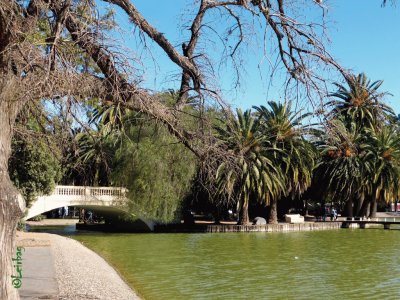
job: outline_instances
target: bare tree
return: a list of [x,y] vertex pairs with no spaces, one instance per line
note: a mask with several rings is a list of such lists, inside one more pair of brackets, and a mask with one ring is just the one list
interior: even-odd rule
[[[179,117],[190,96],[199,97],[200,110],[204,109],[206,99],[219,101],[222,97],[213,83],[218,76],[214,71],[212,53],[200,45],[206,30],[217,33],[218,29],[208,25],[206,15],[216,11],[230,20],[226,31],[218,36],[222,42],[224,59],[230,60],[238,74],[241,67],[240,52],[248,33],[245,29],[246,24],[254,24],[256,32],[262,31],[263,43],[271,46],[266,47],[265,55],[272,59],[276,53],[278,64],[272,64],[272,70],[283,69],[287,75],[286,89],[300,86],[308,98],[325,97],[326,78],[318,72],[318,68],[329,68],[346,76],[346,71],[338,65],[326,50],[324,37],[325,23],[308,22],[302,12],[306,4],[325,11],[320,1],[246,0],[229,1],[207,0],[192,1],[195,13],[191,21],[188,39],[179,46],[173,45],[167,36],[149,23],[130,0],[103,0],[113,6],[121,8],[143,37],[154,42],[181,71],[179,96],[174,108],[165,105],[154,93],[141,87],[130,61],[118,48],[109,46],[106,34],[107,26],[95,0],[0,0],[0,225],[0,275],[0,299],[18,299],[17,291],[11,284],[14,239],[17,223],[24,210],[24,202],[10,180],[8,173],[8,162],[15,119],[23,106],[30,102],[48,100],[64,102],[68,99],[74,99],[76,106],[94,97],[109,106],[118,105],[128,109],[141,112],[163,124],[175,137],[198,157],[204,167],[212,173],[213,167],[220,158],[234,161],[219,142],[217,147],[211,126],[204,115],[196,116],[201,122],[196,130],[186,128]],[[91,63],[95,68],[91,71],[81,60]]]

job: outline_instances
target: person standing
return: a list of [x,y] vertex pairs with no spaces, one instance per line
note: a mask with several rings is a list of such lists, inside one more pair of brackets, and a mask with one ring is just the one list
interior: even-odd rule
[[330,209],[329,213],[330,219],[330,221],[333,221],[334,215],[333,209],[334,210],[333,206],[331,206]]
[[69,217],[68,216],[68,206],[65,206],[64,209],[64,213],[63,218]]
[[336,222],[337,218],[337,214],[338,216],[337,211],[334,207],[332,210],[333,218]]
[[88,211],[88,215],[87,222],[93,223],[93,212],[92,211]]

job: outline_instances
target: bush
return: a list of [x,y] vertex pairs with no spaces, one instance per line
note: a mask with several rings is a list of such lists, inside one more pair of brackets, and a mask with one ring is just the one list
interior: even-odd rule
[[39,216],[36,216],[30,219],[30,221],[37,221],[37,222],[42,220],[45,219],[45,216],[41,215],[37,215]]
[[17,225],[17,230],[20,231],[26,231],[26,225],[25,221],[21,219],[21,221],[20,219]]

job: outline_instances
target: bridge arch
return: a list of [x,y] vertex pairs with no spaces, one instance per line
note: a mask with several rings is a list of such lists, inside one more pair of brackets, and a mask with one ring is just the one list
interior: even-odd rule
[[[80,207],[99,211],[103,211],[116,214],[117,213],[127,213],[127,189],[118,187],[96,187],[74,186],[67,186],[57,185],[52,194],[44,196],[39,196],[33,204],[28,210],[24,220],[27,220],[33,217],[60,207],[71,206]],[[140,218],[149,228],[152,232],[154,229],[154,222]]]

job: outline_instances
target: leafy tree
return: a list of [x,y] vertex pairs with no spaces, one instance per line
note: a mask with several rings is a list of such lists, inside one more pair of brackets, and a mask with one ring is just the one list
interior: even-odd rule
[[393,110],[380,100],[388,93],[380,93],[378,90],[384,81],[381,80],[370,83],[372,81],[363,73],[356,75],[349,75],[346,79],[347,87],[337,83],[335,84],[338,88],[337,92],[330,94],[334,99],[328,102],[325,106],[332,109],[330,115],[331,118],[336,118],[341,117],[347,126],[353,122],[355,122],[361,131],[362,130],[368,128],[373,128],[379,126],[382,122],[386,120],[388,115],[394,115]]
[[17,134],[14,135],[11,146],[11,156],[8,165],[11,180],[25,198],[27,207],[30,207],[38,195],[46,194],[50,194],[60,179],[61,175],[61,152],[53,132],[54,127],[43,105],[41,104],[36,106],[26,106],[20,113],[16,122],[16,128]]
[[[328,136],[322,135],[322,158],[316,171],[316,178],[321,182],[326,182],[328,194],[332,197],[339,195],[346,203],[346,212],[348,216],[364,214],[371,200],[367,199],[375,188],[373,183],[375,175],[370,163],[366,159],[366,148],[371,141],[371,132],[379,133],[386,124],[392,120],[394,115],[392,109],[383,103],[382,99],[385,93],[377,92],[383,81],[371,82],[364,73],[356,75],[349,75],[346,80],[348,88],[336,83],[339,90],[329,95],[335,98],[327,103],[327,107],[332,109],[327,120]],[[373,152],[371,148],[368,156],[370,159]]]
[[[386,126],[379,130],[371,130],[366,142],[363,146],[363,150],[366,152],[365,157],[365,162],[369,168],[370,198],[370,217],[375,217],[378,202],[388,203],[396,201],[400,195],[400,138],[396,129],[396,128]],[[360,214],[362,216],[366,216],[368,206],[369,202],[366,200]]]
[[190,188],[197,166],[195,157],[162,127],[148,120],[141,120],[140,115],[135,116],[140,119],[133,123],[124,125],[126,136],[122,138],[122,143],[116,152],[115,163],[115,168],[112,173],[113,184],[129,188],[130,210],[134,215],[162,222],[172,222],[180,218],[182,203]]
[[9,170],[11,179],[25,198],[27,207],[30,207],[32,203],[38,195],[51,193],[61,177],[59,160],[54,153],[50,152],[49,147],[44,141],[28,139],[25,139],[21,137],[15,136],[12,143],[12,154],[9,163]]
[[95,107],[91,113],[91,117],[90,122],[92,124],[98,124],[104,127],[102,130],[105,134],[116,129],[122,129],[123,125],[123,120],[128,110],[119,103],[115,105],[107,103],[102,105]]
[[[260,131],[264,140],[270,148],[278,150],[271,152],[273,156],[271,159],[275,165],[275,169],[280,169],[284,178],[285,194],[290,195],[292,199],[303,194],[311,184],[312,174],[316,157],[316,152],[311,143],[305,139],[305,134],[309,131],[301,122],[310,114],[302,114],[293,112],[291,108],[291,102],[279,103],[272,101],[268,101],[269,108],[264,106],[254,107],[257,112],[261,126]],[[278,222],[277,209],[278,197],[272,197],[269,222],[274,224]]]
[[75,138],[77,143],[76,155],[74,157],[76,161],[74,168],[75,169],[81,168],[84,174],[82,175],[83,183],[84,185],[97,186],[108,186],[110,183],[111,170],[113,165],[114,153],[117,148],[115,143],[117,143],[116,136],[101,125],[98,125],[96,129],[78,133]]
[[351,123],[349,129],[340,119],[336,119],[329,122],[328,126],[323,133],[316,144],[321,154],[320,160],[316,166],[314,173],[314,183],[323,189],[324,198],[339,199],[347,203],[347,216],[353,216],[353,199],[354,195],[363,194],[367,186],[365,177],[367,171],[361,147],[364,137],[364,135],[359,132],[355,123]]
[[225,147],[234,154],[232,161],[226,160],[220,164],[216,175],[218,188],[221,194],[227,193],[229,199],[233,197],[237,199],[239,214],[239,224],[249,224],[249,219],[248,208],[251,194],[256,196],[259,201],[266,204],[280,196],[285,189],[282,174],[279,169],[274,166],[273,161],[269,158],[271,149],[266,147],[262,136],[258,134],[259,124],[249,109],[243,113],[240,109],[237,109],[237,114],[229,119],[225,126],[217,127],[218,135],[219,139],[223,142]]
[[[186,14],[192,18],[189,31],[185,31],[181,44],[172,43],[164,29],[159,30],[145,19],[132,1],[108,0],[111,8],[119,9],[133,25],[141,46],[157,48],[169,58],[181,75],[179,98],[172,109],[161,102],[158,95],[146,88],[142,80],[142,72],[137,57],[142,55],[130,55],[122,43],[114,39],[119,37],[110,28],[115,25],[112,15],[99,1],[21,0],[0,0],[0,113],[0,215],[0,251],[3,255],[0,264],[1,278],[10,278],[12,270],[12,254],[17,221],[25,207],[10,179],[8,169],[8,160],[11,154],[11,143],[15,121],[21,109],[29,103],[37,103],[41,101],[71,103],[76,107],[97,97],[103,102],[109,102],[142,113],[161,124],[188,149],[201,159],[214,157],[208,154],[213,147],[212,128],[196,115],[199,124],[194,132],[186,128],[180,118],[181,111],[193,94],[199,98],[200,111],[204,111],[206,100],[220,100],[222,95],[215,79],[221,77],[215,72],[221,69],[212,67],[218,62],[229,63],[238,74],[242,66],[238,64],[246,36],[265,37],[267,45],[271,45],[269,52],[276,55],[286,72],[288,87],[299,85],[306,88],[308,96],[310,91],[319,91],[326,83],[316,72],[319,66],[328,66],[345,75],[345,70],[337,64],[325,50],[323,32],[313,19],[299,17],[304,10],[304,5],[298,6],[293,2],[267,1],[196,1],[194,6],[195,15]],[[8,281],[0,281],[0,299],[18,299],[18,294]],[[260,32],[264,29],[272,34],[249,34],[242,24],[250,24],[254,22],[262,24]],[[228,22],[210,22],[215,10],[227,16]],[[215,42],[221,41],[218,52],[215,47],[202,47],[213,38]],[[307,7],[319,11],[319,4],[310,1]],[[221,39],[219,30],[221,24],[226,25]],[[207,32],[212,32],[215,36],[207,36]],[[139,61],[144,63],[148,60],[144,58]],[[298,19],[302,21],[287,22]]]

